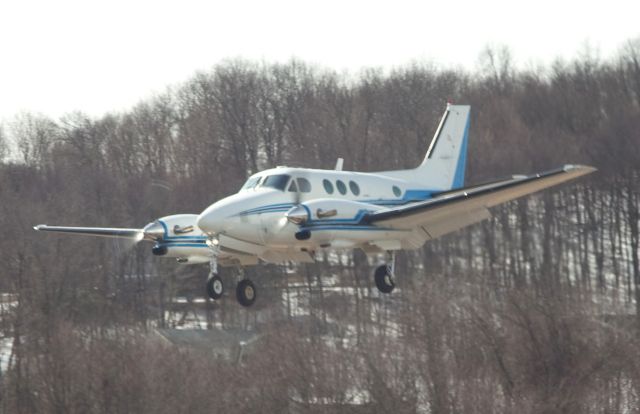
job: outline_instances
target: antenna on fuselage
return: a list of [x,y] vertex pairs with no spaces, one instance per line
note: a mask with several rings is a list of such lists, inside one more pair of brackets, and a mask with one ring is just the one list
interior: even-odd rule
[[334,169],[337,171],[342,171],[343,169],[344,159],[342,158],[338,158],[336,162],[336,164]]

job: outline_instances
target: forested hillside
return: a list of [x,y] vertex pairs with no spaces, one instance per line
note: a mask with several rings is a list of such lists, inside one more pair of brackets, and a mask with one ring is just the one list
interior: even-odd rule
[[[229,60],[135,106],[132,110],[93,118],[77,112],[57,120],[26,112],[0,128],[0,227],[0,273],[2,350],[0,405],[3,412],[111,413],[116,412],[404,412],[447,413],[634,412],[640,403],[640,267],[639,256],[640,178],[640,43],[631,42],[614,58],[605,61],[589,56],[534,69],[516,69],[505,50],[486,50],[479,68],[471,72],[418,63],[387,71],[368,69],[351,76],[296,61],[282,65]],[[543,171],[568,163],[593,165],[600,171],[568,185],[495,208],[492,219],[398,256],[397,292],[382,298],[372,285],[373,263],[360,252],[318,253],[316,264],[300,266],[264,265],[248,269],[261,295],[253,308],[241,308],[232,297],[203,302],[207,266],[185,266],[151,256],[150,245],[33,232],[34,224],[140,227],[159,217],[175,213],[198,213],[215,201],[236,191],[251,173],[278,165],[330,168],[343,156],[346,170],[371,171],[411,167],[421,162],[447,101],[472,105],[466,183],[471,184],[519,173]],[[155,329],[182,327],[195,314],[200,328],[243,329],[260,334],[256,349],[237,362],[215,358],[205,351],[173,346],[153,339]],[[233,277],[234,269],[223,269],[223,277]],[[186,298],[178,310],[175,298]]]

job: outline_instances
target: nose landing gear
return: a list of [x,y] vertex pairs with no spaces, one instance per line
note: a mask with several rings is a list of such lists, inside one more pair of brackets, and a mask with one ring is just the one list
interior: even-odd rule
[[222,280],[218,274],[217,269],[217,262],[220,249],[219,248],[217,243],[212,242],[208,244],[211,249],[212,253],[210,260],[210,269],[209,276],[206,283],[206,288],[208,296],[212,299],[216,300],[221,298],[223,294],[224,290],[224,285]]
[[215,300],[221,298],[224,291],[224,287],[223,282],[219,275],[215,274],[211,274],[206,283],[207,292],[210,298]]

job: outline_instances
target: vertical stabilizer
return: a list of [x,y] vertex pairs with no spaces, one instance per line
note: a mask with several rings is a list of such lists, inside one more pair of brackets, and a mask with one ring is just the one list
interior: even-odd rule
[[448,190],[463,187],[464,182],[469,124],[470,106],[466,105],[448,105],[421,164],[416,169],[382,172],[378,174],[409,181],[418,184],[423,188],[437,190]]

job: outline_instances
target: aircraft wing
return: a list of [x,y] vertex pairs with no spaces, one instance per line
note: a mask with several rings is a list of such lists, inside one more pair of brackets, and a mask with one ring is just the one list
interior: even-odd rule
[[143,238],[143,229],[112,228],[92,227],[77,227],[55,226],[50,226],[45,224],[41,224],[34,227],[35,230],[39,231],[43,231],[63,233],[68,233],[85,235],[106,237],[129,238]]
[[596,171],[594,167],[575,165],[566,165],[558,169],[528,176],[514,176],[513,178],[459,189],[442,193],[428,200],[404,206],[371,213],[364,218],[365,223],[398,228],[413,229],[415,234],[413,245],[418,247],[427,240],[432,239],[491,217],[488,208],[565,182]]

